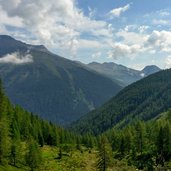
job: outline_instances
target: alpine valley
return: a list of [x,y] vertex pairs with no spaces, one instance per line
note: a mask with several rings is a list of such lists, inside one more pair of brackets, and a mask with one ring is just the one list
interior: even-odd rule
[[[0,75],[3,81],[6,92],[12,102],[12,103],[20,105],[29,111],[37,114],[43,118],[53,122],[54,123],[67,124],[81,117],[89,111],[98,107],[122,89],[120,85],[106,77],[96,72],[90,70],[82,65],[53,54],[47,50],[44,46],[32,46],[16,40],[8,36],[2,35],[0,38]],[[10,56],[14,56],[18,59],[27,59],[30,54],[31,61],[21,63],[9,62],[3,61],[3,58]]]
[[[18,104],[29,111],[37,114],[43,118],[58,124],[66,125],[80,118],[88,112],[98,107],[115,95],[126,85],[136,81],[152,73],[159,71],[159,68],[153,66],[149,66],[151,72],[138,71],[119,65],[112,63],[96,64],[94,63],[86,65],[63,58],[48,51],[47,48],[42,45],[33,46],[14,39],[14,38],[4,35],[0,35],[0,75],[3,81],[6,92],[13,104]],[[12,61],[7,61],[12,57]]]
[[137,82],[132,84],[125,88],[121,91],[115,96],[106,103],[96,110],[91,112],[81,119],[73,124],[73,128],[81,133],[90,132],[97,135],[102,133],[114,127],[119,128],[123,128],[131,123],[135,123],[139,120],[147,121],[156,118],[159,114],[168,110],[171,108],[171,76],[170,78],[171,73],[171,69],[167,70],[164,70],[149,76]]
[[0,171],[171,171],[171,0],[100,0],[0,0]]
[[[86,64],[76,61],[72,61],[51,53],[47,48],[42,45],[32,45],[24,43],[6,35],[0,35],[0,73],[2,81],[0,81],[0,171],[98,171],[166,171],[171,169],[171,76],[171,69],[163,70],[153,65],[147,66],[141,71],[136,70],[120,65],[113,63],[105,63],[101,64],[96,62]],[[61,125],[66,125],[63,129]]]

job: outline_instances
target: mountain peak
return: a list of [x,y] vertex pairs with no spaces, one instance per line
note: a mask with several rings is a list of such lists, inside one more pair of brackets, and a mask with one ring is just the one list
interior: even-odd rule
[[43,45],[28,45],[28,49],[32,49],[37,50],[43,52],[49,52],[47,53],[51,52]]
[[87,64],[88,65],[100,65],[102,64],[94,61]]
[[4,39],[8,40],[6,39],[10,40],[14,40],[15,39],[8,35],[0,35],[0,40],[4,40]]
[[146,74],[144,75],[149,75],[157,72],[161,70],[158,66],[154,65],[149,65],[145,67],[142,71],[142,73]]
[[8,35],[0,35],[0,49],[1,53],[0,56],[6,55],[8,53],[12,53],[18,51],[27,52],[27,50],[35,50],[43,52],[50,53],[48,49],[43,45],[33,45],[25,43],[15,39],[12,37]]

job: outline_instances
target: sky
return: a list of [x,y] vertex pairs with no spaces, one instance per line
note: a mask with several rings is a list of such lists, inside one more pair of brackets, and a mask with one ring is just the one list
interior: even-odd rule
[[156,65],[163,69],[171,68],[171,0],[157,0],[153,1],[145,0],[142,1],[138,0],[35,0],[0,0],[0,34],[6,34],[12,36],[17,39],[32,44],[43,44],[51,51],[59,55],[72,60],[80,61],[84,63],[89,63],[93,61],[102,63],[105,62],[113,62],[137,69],[142,69],[147,65]]

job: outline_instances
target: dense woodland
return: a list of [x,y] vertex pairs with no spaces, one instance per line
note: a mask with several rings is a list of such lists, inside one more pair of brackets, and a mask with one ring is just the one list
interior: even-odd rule
[[[78,148],[78,143],[85,143],[89,147],[89,136],[87,135],[81,137],[74,134],[48,122],[40,119],[32,114],[27,112],[19,106],[13,106],[5,95],[2,87],[2,83],[0,83],[0,165],[4,166],[9,164],[14,166],[23,165],[29,166],[33,170],[39,166],[41,162],[41,147],[47,145],[61,148],[60,149],[60,155],[62,154],[62,150],[65,149],[66,152],[67,149]],[[56,150],[56,158],[58,154]],[[24,150],[24,153],[21,151]]]
[[120,131],[116,129],[112,129],[109,131],[105,133],[109,141],[109,143],[112,147],[113,154],[114,158],[121,160],[123,159],[126,160],[129,165],[133,165],[137,168],[141,170],[146,170],[150,171],[157,170],[164,170],[171,169],[169,161],[170,161],[171,157],[171,111],[168,112],[163,114],[154,120],[145,123],[144,121],[139,121],[132,125],[130,125]]
[[84,117],[79,120],[72,125],[71,128],[82,133],[90,132],[96,135],[100,134],[114,127],[118,128],[122,128],[130,124],[139,121],[137,120],[142,120],[146,121],[150,120],[154,118],[159,114],[168,110],[171,106],[171,69],[165,70],[149,76],[135,83],[134,83],[120,91],[120,92],[109,101],[107,102],[99,108],[91,112]]
[[114,128],[102,134],[95,137],[89,134],[83,135],[77,135],[46,121],[44,121],[37,117],[27,112],[19,106],[13,106],[3,92],[2,84],[0,84],[0,170],[16,171],[21,170],[65,170],[63,171],[72,170],[87,170],[91,171],[96,170],[103,171],[112,170],[119,171],[128,170],[132,171],[138,169],[150,171],[171,169],[171,111],[162,114],[153,120],[145,123],[140,121],[128,126],[121,130]]

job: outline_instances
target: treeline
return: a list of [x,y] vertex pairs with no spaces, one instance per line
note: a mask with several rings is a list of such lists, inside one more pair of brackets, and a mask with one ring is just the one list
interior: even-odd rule
[[60,148],[60,155],[62,154],[62,150],[67,148],[72,149],[76,148],[81,149],[80,145],[83,144],[87,147],[91,148],[95,142],[95,138],[93,138],[88,134],[84,136],[79,136],[49,122],[45,121],[21,108],[21,107],[12,105],[9,100],[4,93],[2,83],[0,80],[0,166],[10,165],[17,166],[24,165],[29,167],[33,170],[38,167],[41,163],[42,158],[41,155],[41,148],[45,145],[56,146]]
[[[101,165],[101,168],[104,168],[104,163],[108,163],[110,164],[105,166],[106,168],[111,166],[109,161],[116,159],[122,161],[122,160],[126,161],[128,165],[133,166],[141,170],[150,171],[162,170],[163,171],[171,169],[171,166],[168,165],[171,159],[171,110],[165,114],[160,118],[156,120],[150,121],[146,123],[142,121],[138,121],[134,125],[126,127],[122,130],[112,129],[102,135],[102,140],[103,148],[103,152],[104,153],[100,152],[101,156],[106,156],[106,160],[108,160]],[[103,157],[100,157],[99,161],[104,161]],[[108,149],[112,149],[112,153]],[[106,143],[106,149],[104,148],[105,146]]]

